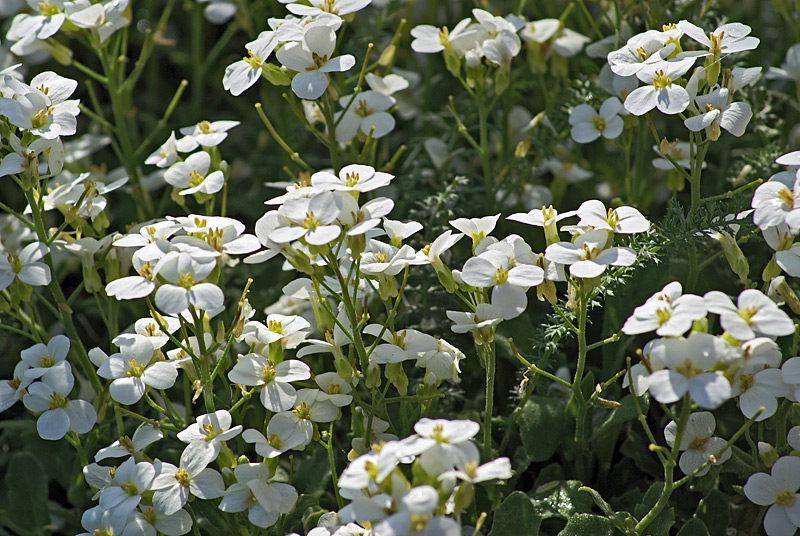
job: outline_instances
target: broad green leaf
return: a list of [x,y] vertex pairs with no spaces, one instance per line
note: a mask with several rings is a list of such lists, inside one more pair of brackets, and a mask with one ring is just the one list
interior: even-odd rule
[[717,490],[712,490],[700,503],[695,514],[697,518],[703,521],[708,530],[710,536],[726,536],[727,530],[731,523],[730,504],[724,494]]
[[580,481],[556,481],[539,487],[531,496],[535,511],[544,519],[552,517],[567,519],[578,513],[589,513],[594,503],[590,495],[577,490],[583,485]]
[[5,488],[10,491],[8,495],[8,501],[5,505],[6,513],[10,520],[21,528],[35,530],[40,533],[41,528],[49,524],[50,520],[47,507],[48,491],[48,484],[44,469],[33,455],[27,452],[18,452],[12,456],[5,477]]
[[528,401],[523,408],[519,418],[520,430],[525,451],[531,461],[538,462],[548,460],[556,451],[563,437],[564,421],[564,403],[558,399],[533,395]]
[[682,527],[677,536],[709,536],[709,532],[705,524],[700,519],[696,518],[692,518]]
[[520,491],[515,491],[506,498],[495,512],[491,530],[488,536],[503,536],[512,534],[516,536],[538,536],[541,517],[536,514],[530,498]]
[[614,532],[614,527],[611,521],[604,517],[590,514],[576,514],[568,519],[567,525],[557,536],[612,536]]

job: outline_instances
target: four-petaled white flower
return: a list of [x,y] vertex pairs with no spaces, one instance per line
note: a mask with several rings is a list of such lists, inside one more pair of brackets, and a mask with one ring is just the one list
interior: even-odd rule
[[291,42],[286,44],[276,52],[277,59],[286,67],[297,72],[292,81],[292,89],[296,95],[302,99],[315,100],[324,93],[328,85],[327,73],[347,71],[355,65],[355,58],[350,54],[332,57],[336,43],[336,36],[333,28],[325,25],[316,26],[308,26],[301,42]]
[[224,492],[224,483],[220,473],[206,466],[211,462],[214,452],[196,442],[187,446],[181,455],[179,466],[164,462],[156,464],[158,473],[152,483],[151,488],[154,492],[152,500],[155,508],[165,514],[170,515],[179,511],[187,502],[190,494],[202,499],[211,499],[221,497]]
[[[730,458],[732,454],[730,448],[720,452],[727,442],[723,439],[712,435],[716,425],[715,417],[709,412],[702,411],[690,415],[686,423],[678,450],[683,451],[679,459],[679,467],[687,475],[692,473],[704,464],[707,460],[711,460],[711,464],[718,465]],[[671,448],[674,444],[678,427],[676,421],[670,421],[664,429],[664,434],[666,441]],[[711,469],[709,464],[694,475],[698,477],[705,475]]]
[[151,364],[155,348],[147,337],[136,334],[128,334],[116,338],[115,342],[119,347],[121,351],[110,356],[99,365],[98,376],[113,380],[109,389],[112,398],[122,404],[133,404],[139,401],[144,394],[147,386],[157,389],[168,389],[172,387],[178,375],[176,365],[168,361],[157,361]]
[[730,102],[730,96],[727,88],[718,88],[705,95],[696,96],[695,102],[700,114],[686,119],[684,123],[689,130],[696,132],[705,129],[710,140],[717,140],[721,134],[720,127],[738,137],[742,136],[752,116],[751,107],[745,102]]
[[640,116],[655,108],[664,113],[670,115],[677,114],[684,111],[690,103],[690,96],[686,89],[674,82],[691,68],[694,63],[694,58],[686,58],[681,60],[667,61],[646,65],[636,73],[637,78],[647,85],[638,88],[630,93],[625,100],[624,105],[627,110],[636,116]]
[[761,506],[769,506],[764,519],[764,527],[768,536],[792,536],[800,525],[800,496],[797,492],[800,487],[800,459],[793,456],[783,456],[774,463],[769,474],[759,472],[750,476],[744,486],[744,493],[747,498],[754,503]]
[[288,484],[279,482],[269,482],[270,470],[267,465],[259,463],[246,463],[237,465],[234,469],[234,475],[237,482],[231,485],[226,491],[219,505],[219,509],[225,512],[241,512],[248,509],[248,520],[255,525],[262,528],[268,528],[276,523],[280,515],[288,513],[294,508],[298,495],[294,487]]
[[585,278],[592,278],[600,276],[608,266],[631,266],[636,260],[636,254],[633,249],[626,247],[607,247],[609,240],[609,234],[607,230],[597,229],[585,233],[577,237],[573,243],[561,242],[549,245],[545,251],[545,258],[551,262],[570,266],[569,270],[572,277]]
[[18,253],[9,252],[5,255],[0,254],[0,290],[7,288],[15,279],[32,286],[44,286],[50,284],[51,276],[49,266],[39,260],[49,253],[49,249],[43,242],[34,242],[29,244]]
[[224,185],[224,175],[222,171],[218,170],[209,173],[211,158],[207,152],[201,151],[188,156],[184,162],[176,162],[165,172],[164,179],[171,185],[181,189],[179,195],[187,195],[197,193],[213,194],[222,189]]
[[746,289],[739,295],[736,306],[728,296],[719,291],[708,292],[704,296],[708,310],[713,313],[720,315],[720,322],[723,328],[732,336],[739,340],[744,341],[754,338],[759,335],[770,337],[776,337],[794,334],[794,324],[785,312],[778,308],[777,304],[757,289]]
[[252,353],[240,357],[238,362],[228,374],[228,378],[235,383],[248,386],[263,386],[260,395],[260,399],[265,408],[274,412],[279,412],[291,409],[295,403],[297,391],[290,383],[307,379],[311,376],[309,366],[297,360],[289,360],[273,365],[262,355]]
[[616,139],[622,132],[623,126],[623,121],[619,113],[622,109],[622,103],[615,97],[610,97],[603,102],[598,112],[591,106],[587,104],[580,104],[574,108],[569,118],[569,124],[572,125],[571,136],[577,143],[590,143],[601,136],[610,140]]

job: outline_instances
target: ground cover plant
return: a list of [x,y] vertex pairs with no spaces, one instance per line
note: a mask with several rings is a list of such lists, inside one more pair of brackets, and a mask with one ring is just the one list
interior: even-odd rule
[[800,188],[800,23],[794,2],[581,0],[493,2],[386,0],[6,0],[0,4],[0,344],[0,530],[3,534],[404,536],[671,535],[795,534],[800,525],[800,357],[798,353]]

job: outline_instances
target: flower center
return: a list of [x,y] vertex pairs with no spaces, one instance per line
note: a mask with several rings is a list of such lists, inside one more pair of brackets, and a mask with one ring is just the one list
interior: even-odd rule
[[319,9],[322,11],[328,12],[336,15],[338,11],[336,5],[335,7],[336,0],[323,0],[319,5]]
[[718,35],[714,35],[712,32],[709,36],[710,45],[709,50],[713,53],[715,57],[718,57],[721,52],[721,43],[724,36],[724,32],[722,32]]
[[39,367],[44,368],[48,368],[52,367],[55,363],[55,361],[53,357],[49,355],[45,355],[40,358],[40,360]]
[[371,461],[366,461],[364,467],[365,470],[369,476],[371,480],[376,480],[379,474],[379,470],[377,466]]
[[310,410],[305,402],[301,402],[300,405],[294,407],[292,411],[302,420],[306,420],[310,419]]
[[144,371],[145,367],[134,360],[128,360],[128,370],[126,373],[128,377],[141,377]]
[[447,46],[449,41],[449,32],[448,28],[444,27],[443,27],[439,29],[438,33],[440,42],[443,46]]
[[223,243],[222,241],[223,233],[222,229],[212,228],[214,229],[209,229],[205,236],[205,241],[212,247],[216,250],[220,252],[222,251]]
[[155,277],[151,269],[150,261],[143,264],[137,271],[140,276],[148,280],[152,281]]
[[665,74],[663,70],[655,71],[655,76],[653,80],[653,84],[654,88],[658,90],[666,88],[672,85],[672,81],[669,76]]
[[31,120],[32,128],[35,129],[40,129],[48,124],[49,114],[53,108],[49,108],[38,111]]
[[51,17],[62,12],[60,10],[56,5],[54,5],[48,2],[39,2],[37,6],[37,10],[45,16],[47,17]]
[[701,452],[705,452],[705,446],[709,438],[695,437],[689,444],[689,450],[696,450]]
[[368,108],[367,104],[365,100],[359,100],[358,106],[355,108],[354,113],[361,117],[367,117],[373,114],[374,112],[372,109]]
[[211,129],[210,123],[207,121],[202,121],[197,124],[198,129],[200,130],[202,134],[208,134],[212,132]]
[[794,198],[793,193],[789,189],[784,187],[778,193],[778,195],[786,206],[790,209],[794,207]]
[[313,66],[310,66],[305,70],[310,71],[316,70],[324,66],[328,62],[328,58],[327,54],[322,56],[318,55],[316,52],[312,52],[312,56]]
[[192,170],[192,171],[189,175],[189,187],[195,187],[201,184],[205,178],[203,175],[199,174],[196,170]]
[[328,390],[327,389],[328,394],[341,394],[341,388],[339,384],[337,383],[333,383],[329,385]]
[[376,260],[380,263],[386,263],[387,261],[386,255],[381,252],[376,252],[375,255]]
[[507,282],[508,278],[508,270],[501,268],[497,268],[496,273],[494,278],[497,285],[501,285]]
[[789,490],[785,490],[777,494],[775,502],[777,504],[784,507],[791,507],[795,503],[796,499],[796,495]]
[[22,264],[19,258],[16,254],[11,253],[7,255],[7,259],[10,265],[10,269],[12,273],[18,274],[22,268]]
[[449,443],[449,438],[445,437],[443,433],[444,429],[442,425],[436,425],[433,430],[433,431],[430,437],[440,443]]
[[154,526],[157,520],[157,516],[155,510],[151,508],[143,508],[142,512],[144,519],[150,524]]
[[478,464],[475,462],[467,462],[464,466],[464,471],[470,478],[474,478]]
[[190,483],[190,476],[186,470],[182,468],[180,468],[175,471],[174,477],[178,482],[181,486],[189,488]]
[[252,52],[248,50],[248,56],[243,58],[243,59],[252,69],[256,69],[260,68],[263,62],[260,57],[256,55]]
[[195,285],[195,281],[193,275],[187,272],[188,273],[183,273],[178,277],[177,286],[187,289],[191,288]]
[[16,377],[11,380],[9,380],[8,385],[13,391],[17,391],[18,390],[20,385],[21,385],[21,379]]
[[268,440],[268,444],[274,448],[279,450],[281,448],[282,442],[281,438],[276,434],[274,433],[270,435]]
[[686,359],[683,364],[675,368],[675,371],[682,375],[686,377],[692,377],[698,375],[704,371],[694,366],[694,364],[690,359]]
[[668,321],[671,317],[671,311],[666,308],[660,308],[655,311],[656,318],[657,324],[661,325]]
[[588,244],[584,244],[583,249],[581,253],[581,260],[591,260],[597,258],[600,252],[597,248],[591,248]]
[[92,532],[93,536],[113,536],[113,534],[110,530],[103,529],[97,528],[99,529],[96,529]]
[[643,47],[639,47],[638,49],[637,47],[636,53],[637,57],[640,62],[643,62],[649,57]]
[[134,496],[139,494],[137,486],[132,482],[123,482],[120,486],[123,492],[124,492],[130,496]]
[[742,394],[743,393],[750,389],[754,382],[754,378],[752,373],[750,374],[742,374],[739,379],[740,390]]
[[59,394],[55,392],[50,396],[49,406],[51,410],[67,407],[67,402],[66,398]]
[[355,186],[358,182],[360,178],[359,173],[353,172],[348,172],[345,176],[345,185],[349,187]]
[[603,132],[606,127],[606,123],[603,117],[599,115],[594,115],[591,119],[592,124],[595,130],[599,132]]
[[124,436],[119,439],[119,444],[124,448],[130,453],[132,454],[135,452],[135,448],[133,443],[131,439],[127,436]]
[[213,422],[202,426],[203,431],[206,436],[204,439],[207,443],[213,439],[221,433],[222,433],[222,430],[217,430]]
[[315,217],[313,211],[309,211],[306,216],[302,223],[302,227],[308,230],[312,230],[320,226],[322,224]]
[[276,369],[270,365],[266,365],[262,370],[262,376],[261,374],[262,379],[265,384],[271,383],[274,379],[276,377],[277,373]]
[[672,158],[676,161],[679,161],[685,159],[685,157],[682,149],[678,148],[673,148],[669,153]]
[[751,319],[758,311],[758,309],[751,307],[746,307],[739,310],[739,315],[748,325],[752,325]]
[[283,334],[283,329],[282,322],[277,320],[269,320],[268,323],[268,327],[269,331],[279,334]]

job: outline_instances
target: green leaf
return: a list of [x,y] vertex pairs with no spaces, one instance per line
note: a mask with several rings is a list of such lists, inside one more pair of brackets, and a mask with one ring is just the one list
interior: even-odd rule
[[513,534],[517,536],[538,536],[541,518],[535,511],[530,498],[520,491],[514,491],[501,504],[495,513],[489,536],[503,536]]
[[[692,518],[682,527],[677,536],[711,536],[705,524],[700,519],[696,518]],[[723,531],[724,533],[724,526]]]
[[[651,536],[669,536],[670,530],[674,523],[674,510],[670,507],[665,507],[653,521],[647,527],[645,533]],[[652,484],[645,494],[640,504],[635,507],[634,515],[640,520],[651,510],[658,500],[664,487],[664,482],[657,482]]]
[[282,529],[286,532],[291,531],[305,532],[307,529],[304,522],[307,516],[316,515],[320,513],[321,509],[317,498],[311,495],[305,494],[301,494],[298,499],[293,510],[286,514],[281,524]]
[[710,536],[726,536],[726,529],[730,526],[731,518],[729,501],[724,494],[717,490],[712,490],[700,503],[694,516],[703,521],[708,530]]
[[48,490],[48,484],[44,469],[33,455],[23,451],[13,455],[10,461],[5,478],[5,488],[14,492],[8,494],[8,501],[6,505],[8,518],[21,528],[39,531],[50,522],[49,513],[47,508]]
[[544,519],[552,517],[557,517],[568,519],[577,514],[590,512],[594,503],[590,495],[577,490],[583,485],[580,481],[556,481],[539,487],[531,497],[535,511]]
[[614,532],[614,526],[607,518],[590,514],[578,514],[569,518],[567,524],[563,530],[557,536],[611,536]]
[[560,444],[563,435],[565,411],[563,402],[558,399],[533,395],[528,401],[523,408],[519,418],[520,430],[525,451],[531,461],[538,462],[547,460],[553,455]]

